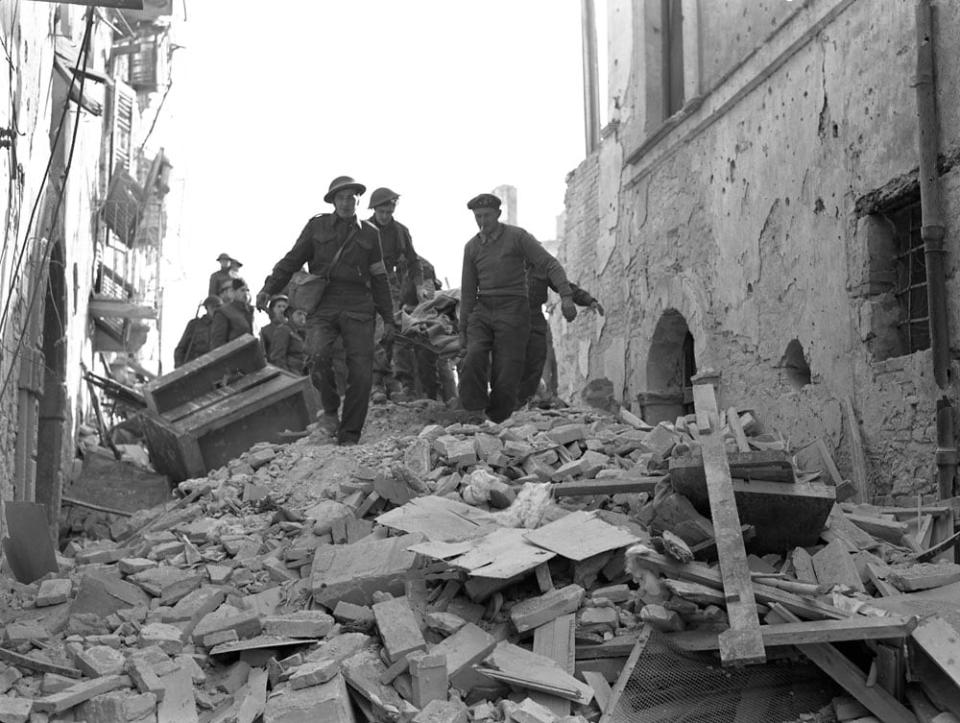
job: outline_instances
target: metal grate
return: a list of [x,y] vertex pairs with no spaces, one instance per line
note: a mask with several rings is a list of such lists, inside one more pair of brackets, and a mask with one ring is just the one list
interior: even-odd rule
[[924,245],[921,235],[921,211],[919,203],[914,203],[901,209],[891,216],[896,231],[897,253],[895,257],[897,276],[896,296],[902,311],[900,329],[904,344],[904,353],[910,353],[930,348],[929,319],[926,271]]
[[654,631],[649,638],[608,721],[612,723],[782,723],[796,721],[804,714],[815,713],[829,703],[838,692],[833,682],[811,663],[792,660],[738,668],[722,668],[716,656],[709,653],[694,653],[679,651],[670,646],[663,635]]

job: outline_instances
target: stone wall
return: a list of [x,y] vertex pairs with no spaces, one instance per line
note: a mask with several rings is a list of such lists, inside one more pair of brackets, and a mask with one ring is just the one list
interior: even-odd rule
[[[886,307],[883,296],[869,293],[871,253],[864,198],[899,178],[908,195],[918,162],[914,79],[916,46],[914,4],[842,0],[797,3],[785,14],[777,3],[699,3],[702,68],[699,96],[651,140],[643,113],[647,59],[635,40],[610,47],[611,62],[631,64],[610,90],[623,100],[622,123],[605,138],[599,151],[571,174],[567,197],[567,227],[561,250],[573,277],[599,297],[609,312],[603,321],[585,316],[569,326],[553,319],[559,343],[561,392],[571,397],[589,377],[607,376],[625,404],[637,409],[637,394],[654,389],[682,359],[663,356],[661,319],[679,312],[693,336],[697,367],[723,370],[722,403],[753,409],[765,427],[779,430],[798,446],[820,435],[833,446],[842,465],[847,463],[841,400],[849,395],[861,423],[871,480],[878,496],[934,492],[933,471],[935,389],[929,351],[886,359],[874,341]],[[950,61],[960,49],[960,4],[935,3],[942,152],[951,158],[960,146],[960,66]],[[943,175],[949,249],[960,230],[960,171],[958,167]],[[949,254],[947,267],[951,339],[960,347],[960,303],[955,254]],[[795,339],[808,366],[808,379],[796,374],[787,348]],[[741,33],[718,33],[726,22]],[[642,34],[643,21],[632,24]]]

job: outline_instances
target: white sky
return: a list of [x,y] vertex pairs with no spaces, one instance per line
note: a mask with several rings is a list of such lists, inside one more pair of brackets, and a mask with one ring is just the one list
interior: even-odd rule
[[464,203],[472,196],[506,183],[518,188],[518,223],[542,240],[556,238],[556,218],[563,210],[566,175],[584,158],[581,71],[580,0],[347,0],[343,2],[292,0],[274,3],[227,0],[186,0],[187,20],[176,28],[175,41],[186,47],[174,55],[173,84],[167,103],[170,121],[154,133],[174,164],[166,249],[163,357],[165,371],[172,369],[172,351],[185,323],[205,295],[208,275],[217,268],[215,257],[223,250],[244,261],[243,274],[254,293],[312,215],[332,209],[321,200],[334,176],[351,175],[369,188],[358,206],[366,217],[369,192],[383,184],[402,194],[396,217],[410,227],[415,246],[453,286],[459,286],[462,246],[477,229]]

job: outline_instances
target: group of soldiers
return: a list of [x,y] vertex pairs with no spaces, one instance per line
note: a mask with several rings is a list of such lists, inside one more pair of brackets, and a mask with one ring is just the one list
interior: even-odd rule
[[[334,210],[309,219],[290,251],[275,265],[255,299],[256,307],[270,314],[270,322],[261,331],[261,340],[269,362],[298,374],[309,374],[321,398],[320,426],[343,446],[358,443],[371,402],[441,395],[444,388],[452,395],[453,374],[447,361],[429,352],[397,344],[399,310],[410,310],[429,299],[440,288],[432,266],[415,252],[409,229],[394,218],[399,194],[384,186],[372,192],[368,206],[374,213],[365,221],[357,217],[357,201],[367,188],[347,175],[333,179],[324,199]],[[541,310],[550,287],[560,295],[563,317],[572,322],[580,305],[604,313],[598,301],[568,280],[562,266],[524,229],[500,222],[500,198],[485,192],[467,202],[480,231],[465,246],[460,294],[458,383],[456,400],[450,400],[464,422],[503,421],[537,393],[549,349],[549,330]],[[221,269],[211,276],[205,315],[191,321],[176,352],[177,366],[252,330],[253,310],[247,285],[239,276],[240,263],[226,254],[220,256]],[[312,284],[313,296],[295,291],[301,283]]]

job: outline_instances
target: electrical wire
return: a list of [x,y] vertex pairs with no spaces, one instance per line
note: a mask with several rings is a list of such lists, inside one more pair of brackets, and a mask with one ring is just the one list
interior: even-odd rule
[[[26,253],[30,246],[29,237],[49,176],[70,108],[70,97],[77,79],[77,73],[73,73],[67,92],[63,110],[51,148],[51,152],[40,183],[24,235],[24,240],[14,268],[11,274],[10,285],[0,319],[0,336],[5,335],[8,317],[12,300],[16,294],[16,286]],[[80,98],[82,96],[86,75],[86,69],[89,53],[89,43],[93,20],[92,8],[87,13],[87,19],[81,47],[76,61],[79,67],[82,55],[83,63],[83,71],[80,75]],[[69,168],[69,163],[64,172],[64,184]],[[75,124],[74,135],[75,140],[78,123]],[[71,144],[71,159],[73,149]],[[63,190],[60,198],[62,201]]]
[[[24,317],[24,325],[18,336],[15,354],[11,360],[9,370],[0,389],[0,400],[5,397],[14,372],[17,367],[16,363],[21,353],[29,324],[41,287],[45,295],[49,280],[43,272],[40,281],[46,277],[46,283],[36,283],[31,290],[29,301]],[[51,215],[52,223],[56,223],[65,194],[67,181],[71,170],[81,118],[83,111],[82,104],[77,102],[77,116],[75,120],[61,186],[55,207]],[[89,42],[93,21],[93,7],[87,11],[83,43],[79,52],[77,65],[80,66],[82,56],[82,69],[78,97],[82,98],[86,75],[86,68],[89,57]],[[48,240],[41,259],[40,269],[46,269],[55,246],[58,241]],[[69,90],[65,100],[64,114],[61,121],[66,117],[70,103]],[[51,159],[48,163],[46,176],[48,174],[56,148],[54,144],[51,153]],[[31,213],[31,223],[34,218]]]

